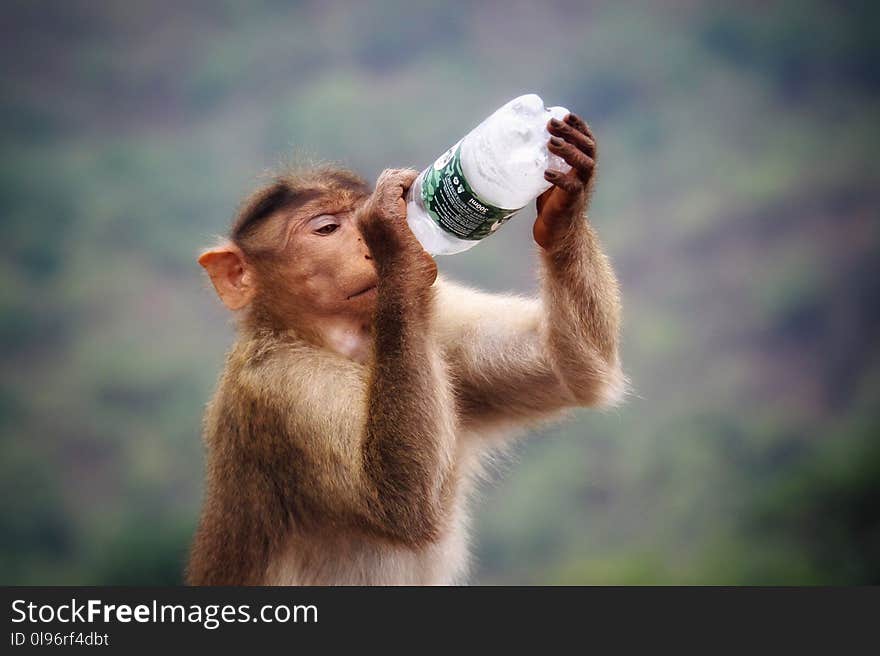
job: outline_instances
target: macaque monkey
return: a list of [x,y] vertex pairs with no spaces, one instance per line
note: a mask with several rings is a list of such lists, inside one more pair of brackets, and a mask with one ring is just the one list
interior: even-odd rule
[[573,167],[569,173],[547,170],[545,178],[554,185],[538,198],[533,237],[539,247],[541,297],[483,293],[445,278],[408,228],[404,195],[418,173],[411,170],[384,170],[372,192],[358,176],[329,165],[282,175],[244,203],[226,242],[199,257],[224,305],[237,313],[238,335],[204,419],[207,466],[203,509],[191,551],[186,580],[197,585],[455,584],[467,581],[468,499],[485,458],[516,429],[559,417],[568,407],[613,405],[626,389],[618,358],[619,295],[613,271],[585,214],[594,172],[595,142],[587,125],[575,114],[549,121],[550,149]]

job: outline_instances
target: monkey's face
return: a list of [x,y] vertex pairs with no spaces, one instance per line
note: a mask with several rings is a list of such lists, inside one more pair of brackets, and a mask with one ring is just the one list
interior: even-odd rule
[[331,204],[299,213],[288,222],[286,244],[275,259],[276,272],[270,274],[269,291],[275,298],[264,300],[287,305],[295,320],[296,315],[323,318],[338,316],[369,320],[376,305],[377,274],[368,248],[363,241],[355,219],[355,203],[347,203],[340,206]]
[[376,305],[377,273],[368,248],[364,242],[357,224],[355,210],[368,198],[367,189],[353,186],[326,186],[319,189],[310,188],[296,192],[294,201],[269,213],[238,242],[230,241],[202,253],[198,261],[208,272],[221,300],[232,310],[251,309],[253,315],[285,328],[320,329],[320,324],[337,319],[371,322]]

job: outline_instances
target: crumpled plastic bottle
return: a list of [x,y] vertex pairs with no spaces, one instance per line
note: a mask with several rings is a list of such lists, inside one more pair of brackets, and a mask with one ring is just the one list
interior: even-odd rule
[[497,110],[436,160],[419,175],[407,194],[407,219],[411,230],[428,252],[435,255],[459,253],[476,245],[479,241],[492,234],[512,216],[551,186],[543,177],[548,168],[566,172],[571,168],[559,157],[549,152],[547,145],[550,136],[545,126],[551,118],[562,119],[569,111],[563,107],[545,107],[543,100],[536,94],[528,94],[513,99]]

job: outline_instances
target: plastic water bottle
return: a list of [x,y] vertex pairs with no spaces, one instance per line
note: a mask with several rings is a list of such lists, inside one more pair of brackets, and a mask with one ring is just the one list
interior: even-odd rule
[[562,107],[547,108],[539,95],[528,94],[513,99],[496,111],[420,173],[407,195],[407,218],[410,229],[430,254],[454,254],[469,249],[494,232],[517,212],[552,185],[544,179],[544,172],[549,168],[565,172],[570,168],[561,158],[549,152],[546,145],[550,137],[546,127],[550,118],[562,119],[569,111]]

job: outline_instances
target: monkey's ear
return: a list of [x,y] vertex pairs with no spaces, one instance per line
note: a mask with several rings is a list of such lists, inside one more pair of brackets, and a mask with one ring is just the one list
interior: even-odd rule
[[253,277],[247,266],[241,251],[234,244],[227,244],[206,250],[198,257],[198,262],[207,272],[218,295],[229,310],[237,310],[242,308],[250,302],[254,294]]

